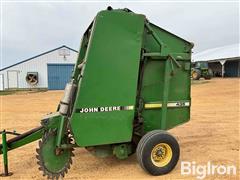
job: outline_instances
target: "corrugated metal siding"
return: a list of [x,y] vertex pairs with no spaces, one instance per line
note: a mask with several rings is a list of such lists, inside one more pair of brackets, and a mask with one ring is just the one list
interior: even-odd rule
[[67,82],[69,82],[74,66],[74,64],[48,64],[48,89],[51,90],[60,90],[64,89]]
[[239,77],[239,73],[240,75],[239,71],[240,67],[239,69],[240,62],[239,64],[240,60],[238,61],[227,61],[225,64],[225,76],[228,77]]
[[8,88],[7,71],[11,70],[15,70],[19,71],[18,75],[19,85],[18,83],[18,88],[32,88],[26,81],[26,76],[28,72],[38,72],[38,76],[39,81],[35,88],[48,88],[47,63],[48,64],[52,63],[63,64],[73,64],[77,61],[78,53],[74,51],[70,50],[70,55],[65,58],[64,57],[59,55],[59,49],[56,50],[35,58],[31,60],[14,66],[6,69],[2,71],[0,71],[1,74],[4,74],[4,88],[6,89]]
[[4,78],[3,80],[4,77],[3,76],[5,75],[1,74],[0,75],[0,91],[4,90]]

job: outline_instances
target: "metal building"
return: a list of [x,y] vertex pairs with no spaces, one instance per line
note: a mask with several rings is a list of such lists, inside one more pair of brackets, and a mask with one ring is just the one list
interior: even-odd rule
[[15,89],[23,89],[28,88],[26,89],[37,88],[46,88],[50,90],[57,90],[64,89],[65,85],[69,80],[75,63],[78,55],[77,51],[64,45],[63,46],[53,49],[30,58],[7,67],[0,70],[0,90]]
[[231,45],[225,46],[207,50],[193,55],[193,60],[196,61],[207,61],[209,66],[213,71],[214,76],[217,77],[240,77],[240,54],[239,50],[240,44],[233,44]]

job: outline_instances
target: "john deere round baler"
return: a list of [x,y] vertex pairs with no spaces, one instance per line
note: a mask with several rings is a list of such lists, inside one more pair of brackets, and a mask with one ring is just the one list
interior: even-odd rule
[[39,146],[36,150],[39,168],[48,178],[58,179],[66,174],[72,163],[73,148],[85,148],[94,155],[104,157],[113,155],[120,159],[124,159],[136,152],[138,162],[143,169],[153,175],[162,175],[170,172],[178,162],[180,151],[177,140],[165,131],[190,120],[190,76],[191,68],[190,63],[193,44],[149,22],[144,15],[134,13],[128,9],[109,9],[99,12],[84,34],[82,40],[78,58],[70,81],[66,86],[64,95],[59,104],[57,112],[47,115],[41,122],[41,126],[22,134],[12,133],[17,137],[7,140],[5,135],[12,132],[2,131],[2,143],[0,147],[4,162],[4,175],[8,175],[8,165],[7,152],[41,138]]

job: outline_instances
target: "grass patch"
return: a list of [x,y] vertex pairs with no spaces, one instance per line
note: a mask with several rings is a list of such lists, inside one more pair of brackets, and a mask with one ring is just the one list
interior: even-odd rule
[[0,96],[13,94],[16,92],[14,91],[0,91]]
[[10,90],[0,91],[0,96],[15,94],[26,93],[36,93],[41,92],[45,92],[49,89],[43,88],[36,89],[38,88],[34,89],[14,89]]

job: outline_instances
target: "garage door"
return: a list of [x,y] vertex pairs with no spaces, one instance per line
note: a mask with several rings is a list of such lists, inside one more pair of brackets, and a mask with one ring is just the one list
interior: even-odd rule
[[64,89],[67,82],[69,82],[74,66],[74,64],[48,64],[48,89],[51,90],[60,90]]
[[227,61],[225,64],[225,76],[228,77],[238,77],[239,75],[239,61]]

